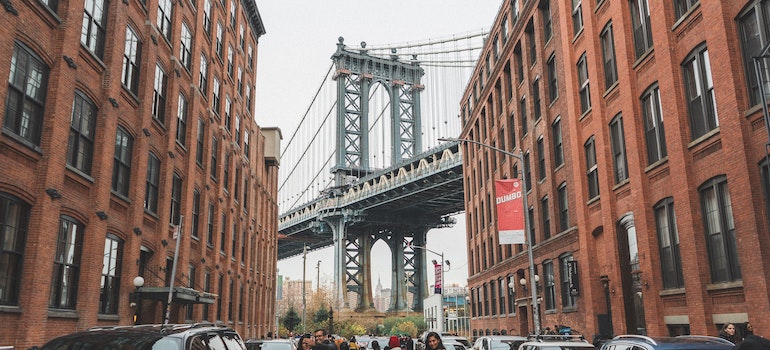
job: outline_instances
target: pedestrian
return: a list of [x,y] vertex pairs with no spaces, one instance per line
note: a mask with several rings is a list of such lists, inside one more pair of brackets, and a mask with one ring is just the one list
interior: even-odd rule
[[745,327],[746,335],[743,340],[739,345],[733,347],[733,350],[770,350],[770,340],[754,334],[753,331],[754,331],[753,327],[750,322],[746,322]]
[[407,335],[405,344],[406,350],[415,350],[414,346],[414,342],[411,336],[412,335]]
[[378,341],[376,340],[372,340],[371,342],[371,346],[372,350],[380,350],[380,346]]
[[359,348],[355,336],[351,336],[349,343],[349,349],[352,350],[358,350]]
[[399,338],[396,336],[394,335],[389,338],[388,346],[390,349],[391,350],[401,350]]
[[300,350],[310,350],[315,342],[314,341],[313,337],[308,334],[304,334],[300,337],[299,342],[300,346]]
[[328,340],[327,334],[325,329],[319,328],[314,331],[314,335],[315,343],[312,349],[315,350],[337,350],[336,346]]
[[426,339],[426,350],[446,350],[445,346],[444,346],[439,334],[436,332],[431,332],[427,334]]
[[737,343],[737,338],[735,334],[736,333],[736,329],[735,324],[729,322],[725,324],[724,324],[719,333],[719,337],[727,340],[735,344]]

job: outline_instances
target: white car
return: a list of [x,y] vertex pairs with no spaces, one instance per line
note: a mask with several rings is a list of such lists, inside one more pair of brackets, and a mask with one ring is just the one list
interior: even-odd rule
[[521,336],[499,335],[494,335],[492,336],[482,336],[477,339],[472,346],[473,350],[518,350],[520,345],[526,342],[529,338]]
[[519,346],[518,350],[592,350],[596,347],[591,343],[587,341],[580,335],[540,335],[531,337],[528,341]]

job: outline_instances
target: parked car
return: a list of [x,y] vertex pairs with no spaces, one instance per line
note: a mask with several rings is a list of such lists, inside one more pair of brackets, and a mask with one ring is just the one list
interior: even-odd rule
[[125,326],[94,327],[87,330],[69,334],[52,339],[42,346],[41,350],[80,350],[84,349],[95,350],[232,350],[245,350],[244,342],[238,333],[231,328],[208,323],[204,323],[173,325],[147,325]]
[[476,339],[476,340],[472,346],[473,350],[518,350],[520,345],[528,340],[528,337],[505,335],[493,335],[491,336],[482,336]]
[[734,344],[724,339],[710,336],[690,335],[671,337],[652,337],[637,335],[619,335],[608,341],[602,345],[601,350],[628,350],[632,349],[643,350],[670,350],[674,349],[695,350],[729,350],[733,348]]
[[[453,343],[457,343],[461,344],[464,348],[470,348],[473,346],[472,345],[468,339],[464,337],[458,336],[450,335],[448,336],[441,336],[442,342],[446,345],[447,342]],[[447,349],[449,349],[448,346]]]
[[593,344],[584,339],[582,335],[536,335],[538,336],[533,336],[519,346],[518,350],[591,350],[595,348]]
[[267,340],[259,339],[250,339],[245,342],[246,348],[248,350],[297,350],[297,344],[295,340],[291,339],[271,339]]

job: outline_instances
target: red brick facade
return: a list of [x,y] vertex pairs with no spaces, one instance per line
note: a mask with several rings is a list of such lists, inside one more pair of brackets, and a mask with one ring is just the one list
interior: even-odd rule
[[[533,212],[535,239],[533,249],[541,287],[538,295],[542,328],[563,324],[585,335],[639,333],[659,336],[684,333],[716,335],[721,323],[750,321],[770,330],[770,263],[766,187],[761,175],[767,137],[760,101],[752,101],[748,86],[754,68],[743,63],[747,44],[742,39],[742,25],[768,1],[586,1],[513,0],[503,2],[461,105],[464,137],[503,149],[528,154],[532,187],[527,197]],[[516,159],[470,144],[465,147],[466,201],[470,290],[473,318],[470,325],[474,335],[496,333],[525,334],[534,330],[529,293],[518,282],[524,278],[530,288],[526,246],[500,247],[497,237],[494,180],[515,177]],[[767,20],[759,20],[756,39],[755,48],[767,45]],[[577,273],[570,282],[561,259],[570,257],[577,262]],[[544,270],[550,262],[553,267],[553,300],[548,300],[550,280]],[[560,128],[564,162],[558,162],[558,124]],[[578,287],[573,306],[569,302],[569,287]],[[567,206],[560,205],[560,188],[566,188]],[[660,111],[645,108],[659,98]],[[654,115],[662,115],[662,124],[653,123]],[[588,184],[592,176],[599,184],[594,188]],[[528,118],[526,128],[521,125],[524,112]],[[513,295],[508,285],[512,280],[516,291]],[[536,117],[538,94],[541,116]],[[649,16],[642,15],[649,2]],[[716,114],[707,114],[715,106]]]
[[[173,224],[181,217],[182,236],[174,286],[192,288],[215,302],[209,305],[172,303],[170,323],[220,321],[235,328],[245,338],[266,336],[274,327],[277,233],[277,180],[280,131],[274,128],[261,129],[253,120],[257,41],[265,31],[254,1],[187,0],[168,2],[169,22],[160,21],[159,0],[62,0],[58,1],[8,0],[0,13],[0,104],[4,122],[0,139],[0,261],[0,344],[21,349],[41,344],[55,336],[96,326],[132,324],[136,313],[141,323],[163,323],[165,310],[163,299],[145,292],[137,309],[133,277],[144,276],[144,290],[168,286],[176,244]],[[221,22],[223,53],[217,57],[217,22]],[[219,106],[214,100],[215,78],[219,83]],[[165,81],[156,78],[156,66],[165,73]],[[201,75],[202,56],[209,62]],[[232,102],[228,113],[225,106],[227,97]],[[183,24],[190,30],[188,39]]]

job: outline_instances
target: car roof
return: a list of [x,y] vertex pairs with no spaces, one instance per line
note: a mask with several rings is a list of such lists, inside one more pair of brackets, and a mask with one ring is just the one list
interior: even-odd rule
[[162,339],[179,339],[180,342],[189,335],[212,332],[222,332],[237,335],[236,331],[231,328],[206,322],[197,324],[148,325],[93,327],[87,330],[71,333],[54,338],[43,345],[42,349],[68,349],[67,345],[80,344],[77,346],[83,346],[83,340],[87,340],[93,349],[111,348],[121,344],[130,344],[136,349],[146,349]]
[[637,335],[619,335],[604,344],[630,343],[646,345],[648,348],[659,349],[729,349],[733,348],[734,344],[724,339],[712,336],[690,335],[671,337],[652,337]]

